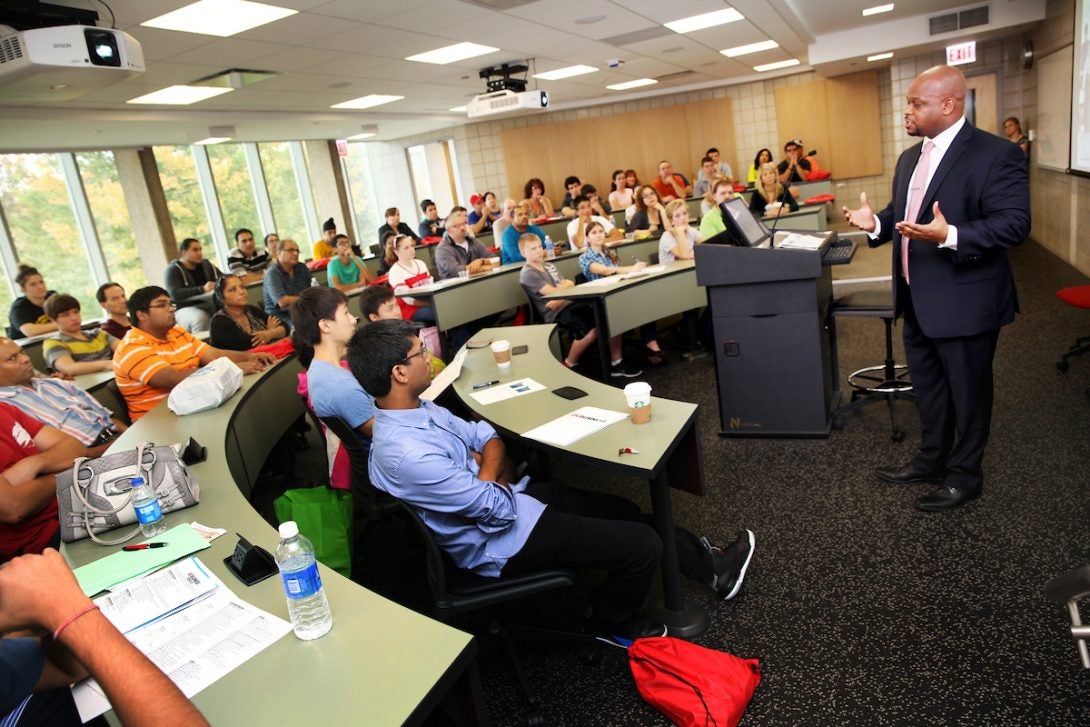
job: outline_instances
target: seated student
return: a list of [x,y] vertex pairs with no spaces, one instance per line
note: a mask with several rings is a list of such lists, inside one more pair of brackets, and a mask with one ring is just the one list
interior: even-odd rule
[[51,321],[57,325],[59,331],[56,337],[43,341],[43,354],[48,369],[72,376],[88,373],[112,370],[112,357],[119,340],[98,327],[86,331],[82,329],[81,309],[79,301],[73,296],[61,293],[50,296],[45,302],[44,310]]
[[164,273],[164,285],[177,309],[177,323],[191,333],[208,331],[211,316],[214,312],[213,307],[208,301],[200,299],[202,295],[213,291],[216,280],[223,275],[212,263],[204,259],[202,243],[194,238],[186,238],[180,245],[178,258],[168,265]]
[[56,324],[50,321],[45,314],[43,307],[46,299],[56,292],[48,290],[43,278],[37,269],[20,263],[15,281],[24,294],[13,301],[10,308],[8,335],[13,339],[34,336],[52,332],[57,330]]
[[361,445],[365,451],[371,446],[371,433],[374,415],[374,400],[341,365],[348,341],[356,329],[357,319],[349,310],[347,297],[341,292],[332,288],[316,287],[304,291],[292,305],[292,316],[297,321],[291,337],[300,361],[307,371],[307,387],[310,406],[319,417],[338,416],[356,432]]
[[227,357],[239,366],[245,374],[260,372],[276,361],[270,354],[229,351],[207,345],[176,325],[174,306],[165,290],[155,285],[136,290],[129,300],[130,316],[133,327],[121,342],[114,356],[114,372],[118,387],[125,400],[130,417],[135,422],[168,396],[172,389],[203,366],[220,357]]
[[[21,555],[0,569],[0,591],[5,595],[0,606],[0,625],[12,635],[0,641],[0,714],[7,714],[4,725],[79,725],[81,721],[69,685],[88,676],[97,681],[121,725],[186,725],[190,727],[207,727],[208,723],[170,678],[119,632],[84,593],[62,556],[51,547],[38,555]],[[89,724],[106,723],[100,719]]]
[[287,335],[287,325],[277,317],[265,314],[262,310],[248,303],[247,290],[240,277],[228,274],[216,282],[215,299],[221,309],[210,319],[210,342],[213,347],[226,350],[243,351],[282,339]]
[[[392,239],[388,244],[395,260],[389,269],[387,281],[390,289],[395,292],[432,284],[434,281],[425,263],[415,257],[415,246],[411,238],[400,236]],[[432,325],[436,323],[435,312],[428,301],[407,297],[398,298],[402,314],[405,318],[421,324]]]
[[[358,300],[361,316],[365,322],[371,322],[379,320],[404,320],[404,307],[401,303],[402,298],[397,298],[390,289],[380,286],[375,286],[362,292]],[[439,330],[434,325],[420,328],[419,334],[421,338],[430,349],[437,352],[440,347]],[[431,373],[432,379],[447,366],[437,355],[432,357],[431,364]]]
[[726,225],[722,217],[722,211],[718,206],[732,197],[733,193],[733,187],[726,180],[722,180],[713,186],[712,195],[712,206],[702,217],[699,230],[702,239],[706,240],[726,230]]
[[258,251],[252,231],[244,227],[235,232],[236,247],[229,252],[228,262],[229,272],[243,278],[243,283],[260,281],[269,262],[270,258],[268,250]]
[[645,185],[637,189],[635,207],[636,211],[628,222],[628,230],[648,230],[653,232],[662,229],[666,220],[665,209],[661,199],[653,186]]
[[684,199],[689,196],[692,190],[682,176],[673,172],[671,162],[664,160],[659,165],[659,175],[650,183],[660,197],[660,201],[665,202],[677,198]]
[[748,184],[753,185],[757,181],[759,168],[764,164],[773,162],[772,154],[768,148],[762,148],[756,153],[753,164],[750,167],[747,174],[747,180]]
[[424,214],[424,218],[420,222],[418,228],[419,236],[421,239],[429,237],[441,237],[444,232],[444,223],[439,217],[436,204],[431,199],[426,199],[421,204],[421,208]]
[[[585,491],[547,482],[509,481],[505,476],[505,446],[489,423],[469,422],[418,396],[430,385],[428,362],[431,354],[407,322],[379,321],[361,328],[349,342],[348,359],[353,375],[375,396],[377,405],[369,470],[372,484],[417,510],[439,544],[457,566],[487,578],[545,568],[601,569],[608,573],[606,582],[592,593],[589,625],[604,637],[626,639],[666,634],[666,628],[647,619],[641,611],[660,564],[662,541],[635,504],[614,495]],[[676,531],[680,569],[684,575],[712,587],[724,601],[739,592],[754,551],[754,534],[745,529],[724,549],[679,527]]]
[[491,270],[491,252],[481,243],[468,234],[467,214],[457,208],[447,217],[444,236],[434,251],[434,261],[440,280],[457,278],[462,270],[468,271],[470,275]]
[[101,329],[120,340],[124,336],[131,326],[128,317],[127,299],[124,290],[120,284],[112,282],[107,282],[99,287],[96,293],[96,299],[109,316],[102,324]]
[[[554,323],[570,332],[572,343],[563,364],[574,369],[582,356],[597,340],[598,335],[592,306],[585,303],[577,303],[570,300],[545,300],[542,296],[573,287],[575,282],[563,277],[552,263],[546,261],[541,242],[536,235],[526,233],[519,240],[520,250],[526,260],[520,275],[520,282],[537,314],[546,323]],[[611,357],[618,361],[622,360],[620,335],[610,339]]]
[[305,264],[299,261],[300,249],[297,243],[291,239],[286,239],[281,242],[276,260],[266,270],[263,285],[263,297],[264,309],[267,314],[275,316],[290,327],[290,306],[301,292],[311,286],[313,278],[310,270]]
[[408,225],[400,220],[400,213],[397,207],[390,207],[385,212],[385,224],[378,228],[377,239],[383,242],[390,233],[402,235],[407,235],[413,238],[416,243],[420,243],[420,239],[416,234]]
[[96,399],[73,382],[53,377],[36,377],[31,361],[19,345],[10,339],[0,337],[0,401],[14,406],[33,418],[57,429],[87,446],[92,457],[100,456],[113,440],[127,427]]
[[493,246],[499,246],[502,244],[503,234],[513,221],[513,216],[515,208],[517,204],[515,200],[511,198],[504,199],[499,215],[493,223],[492,227],[493,237]]
[[48,546],[59,547],[59,527],[55,473],[71,468],[75,458],[87,456],[87,450],[79,441],[57,429],[41,422],[8,403],[0,403],[0,564],[25,553],[39,553]]
[[785,157],[779,164],[777,168],[780,180],[784,185],[807,180],[811,171],[811,165],[808,159],[802,157],[803,149],[801,140],[795,139],[785,143]]
[[694,258],[694,245],[700,243],[702,239],[698,231],[689,226],[690,219],[686,200],[673,200],[665,206],[666,217],[671,222],[671,228],[665,231],[659,241],[659,263],[665,263],[680,259],[685,260]]
[[[333,256],[334,252],[334,242],[337,232],[336,224],[333,218],[329,218],[323,223],[322,234],[322,238],[314,242],[312,246],[312,260],[318,260],[327,259]],[[271,253],[273,260],[276,256]]]
[[489,191],[484,194],[475,194],[470,197],[470,204],[473,209],[468,213],[467,220],[471,234],[475,236],[484,234],[491,230],[493,224],[499,216],[500,212],[496,205],[496,199],[494,194]]
[[344,292],[364,287],[374,281],[375,277],[368,269],[361,258],[353,254],[351,242],[347,235],[337,235],[335,245],[336,253],[327,266],[328,285]]
[[[605,230],[599,223],[593,222],[588,224],[585,232],[588,246],[579,259],[581,271],[589,282],[602,277],[641,270],[647,264],[641,261],[629,266],[621,266],[616,253],[605,246]],[[665,361],[662,350],[657,341],[657,326],[652,322],[641,326],[641,332],[647,353],[647,362],[654,366],[664,365]],[[613,376],[627,375],[616,371],[617,358],[615,354]]]
[[636,190],[641,184],[638,178],[636,171],[632,169],[625,170],[626,180],[626,185],[629,189]]
[[575,213],[575,198],[583,193],[581,180],[577,176],[571,175],[564,180],[564,185],[566,192],[561,204],[561,214],[566,217],[572,217]]
[[628,186],[626,174],[624,170],[618,169],[613,172],[612,179],[611,191],[609,195],[609,204],[612,210],[626,210],[634,204],[634,190]]
[[275,231],[266,235],[264,239],[264,243],[269,257],[270,262],[275,260],[279,252],[280,242],[279,236]]
[[530,207],[526,202],[522,202],[514,208],[512,224],[504,230],[503,237],[501,241],[501,264],[505,265],[510,263],[525,261],[519,250],[518,240],[523,234],[530,233],[535,234],[543,243],[545,236],[543,230],[530,222]]
[[727,177],[721,174],[718,167],[713,159],[709,156],[704,156],[701,161],[701,166],[693,192],[694,196],[698,196],[703,197],[709,192],[714,182],[720,179],[727,179]]
[[571,244],[573,250],[582,250],[586,248],[585,229],[589,223],[593,221],[599,223],[606,231],[607,239],[621,239],[623,234],[616,230],[610,217],[596,215],[588,196],[580,195],[575,198],[574,203],[576,207],[576,217],[569,222],[566,229],[567,237]]
[[538,178],[531,178],[524,186],[524,202],[528,204],[530,212],[531,219],[536,219],[540,217],[550,217],[554,215],[554,208],[549,198],[545,196],[545,190],[544,183]]
[[749,206],[750,211],[759,216],[770,215],[778,216],[789,211],[793,212],[798,210],[798,204],[792,194],[780,182],[776,166],[770,162],[761,166],[759,180],[752,194]]
[[715,164],[717,172],[715,176],[721,177],[726,179],[733,184],[734,180],[732,169],[729,164],[721,159],[719,149],[712,147],[706,151],[706,156],[710,157]]
[[612,209],[607,200],[602,200],[596,187],[592,184],[587,183],[583,185],[582,189],[583,195],[589,199],[594,213],[600,216],[610,218],[612,213]]

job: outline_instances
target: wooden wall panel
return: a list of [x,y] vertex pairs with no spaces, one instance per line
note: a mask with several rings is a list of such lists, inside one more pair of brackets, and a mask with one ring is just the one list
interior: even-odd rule
[[783,159],[782,144],[793,138],[802,138],[807,151],[817,149],[820,166],[830,171],[835,178],[849,178],[882,174],[883,169],[877,71],[865,71],[854,74],[778,88],[776,92],[777,122],[781,140],[776,159]]
[[546,185],[546,195],[558,206],[565,193],[562,180],[571,174],[596,186],[604,196],[608,195],[612,172],[619,168],[636,170],[641,182],[648,182],[657,175],[658,162],[669,159],[676,170],[692,181],[704,151],[712,145],[724,150],[734,148],[731,99],[716,99],[609,116],[510,129],[500,132],[507,174],[511,184],[508,195],[522,200],[524,183],[531,177],[541,178]]

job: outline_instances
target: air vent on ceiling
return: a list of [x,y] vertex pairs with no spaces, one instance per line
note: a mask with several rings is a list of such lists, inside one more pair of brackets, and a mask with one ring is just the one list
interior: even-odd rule
[[0,63],[9,62],[23,57],[22,47],[18,35],[10,35],[0,39]]
[[624,46],[664,37],[669,36],[675,36],[674,32],[662,25],[657,26],[638,31],[600,39],[599,42],[614,46]]
[[985,5],[958,12],[950,13],[929,18],[930,35],[937,35],[989,24],[989,6]]
[[690,70],[686,70],[655,77],[659,83],[666,83],[675,81],[695,75],[695,72]]

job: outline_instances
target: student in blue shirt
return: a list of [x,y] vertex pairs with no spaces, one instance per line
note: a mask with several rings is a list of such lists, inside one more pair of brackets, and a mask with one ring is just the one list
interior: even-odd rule
[[[383,319],[359,329],[348,344],[348,361],[353,374],[377,399],[369,473],[373,485],[413,507],[432,532],[438,544],[459,567],[489,578],[552,567],[607,570],[607,582],[592,593],[589,627],[603,636],[624,639],[666,634],[666,626],[647,619],[641,609],[660,562],[662,542],[636,504],[615,495],[585,491],[548,482],[514,481],[506,472],[505,446],[489,423],[464,421],[445,409],[418,397],[431,383],[428,351],[409,322]],[[739,592],[753,552],[753,532],[744,529],[732,544],[722,549],[680,527],[676,529],[680,572],[713,587],[725,601]]]

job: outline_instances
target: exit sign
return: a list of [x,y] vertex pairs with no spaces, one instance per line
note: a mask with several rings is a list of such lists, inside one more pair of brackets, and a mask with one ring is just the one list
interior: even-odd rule
[[975,40],[946,47],[947,64],[952,66],[972,63],[976,61],[976,45]]

